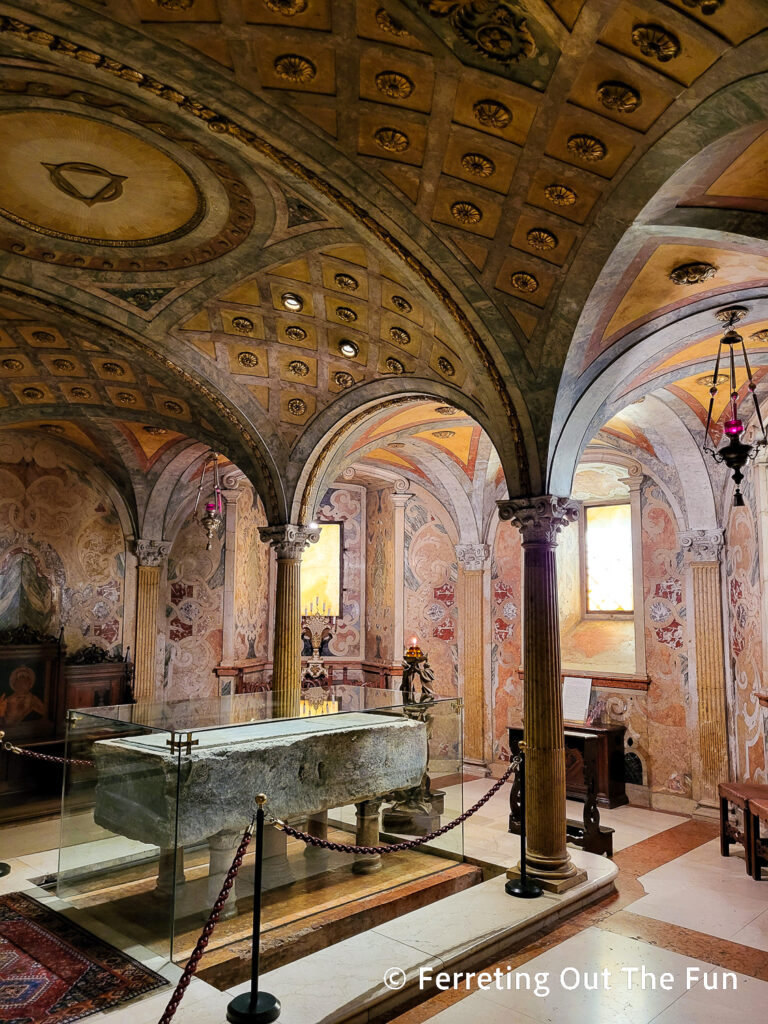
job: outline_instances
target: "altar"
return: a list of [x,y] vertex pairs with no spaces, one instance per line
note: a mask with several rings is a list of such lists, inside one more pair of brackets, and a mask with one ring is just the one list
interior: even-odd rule
[[[398,692],[352,686],[335,688],[335,701],[323,701],[324,692],[302,694],[321,710],[344,709],[295,719],[272,718],[271,693],[242,694],[212,700],[88,709],[69,716],[67,754],[81,762],[68,768],[64,794],[57,894],[77,911],[83,927],[124,933],[123,949],[140,944],[170,960],[182,962],[218,894],[237,847],[254,813],[256,793],[267,794],[267,814],[337,843],[373,846],[391,839],[381,823],[385,811],[403,801],[403,794],[422,792],[425,778],[457,780],[461,770],[461,709],[455,701],[435,700],[428,708],[404,704]],[[455,871],[463,853],[461,826],[449,834],[450,844],[387,856],[349,854],[304,847],[273,825],[265,830],[265,947],[270,957],[270,928],[274,925],[275,965],[289,960],[290,932],[311,933],[301,922],[325,907],[354,917],[356,900],[367,906],[372,895],[413,889],[412,882]],[[228,950],[247,939],[253,892],[253,852],[248,853],[206,961],[232,972]],[[441,807],[437,823],[445,823],[464,809],[461,805]]]

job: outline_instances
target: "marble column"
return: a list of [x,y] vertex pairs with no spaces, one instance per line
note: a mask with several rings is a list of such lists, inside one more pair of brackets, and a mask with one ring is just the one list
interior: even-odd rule
[[319,539],[320,527],[287,525],[260,527],[260,538],[275,550],[277,563],[273,660],[273,717],[298,717],[301,686],[301,654],[302,648],[301,629],[300,580],[301,557],[306,547]]
[[135,699],[138,703],[155,701],[156,695],[158,617],[160,582],[163,566],[171,548],[170,542],[139,539],[136,543],[137,570],[136,635],[134,660],[135,670],[133,686]]
[[680,534],[681,545],[691,571],[693,616],[693,640],[696,684],[698,696],[699,778],[697,798],[701,807],[715,809],[718,805],[717,784],[729,778],[725,669],[724,657],[721,570],[720,562],[724,543],[722,529],[712,530],[690,530]]
[[458,544],[456,550],[459,567],[459,607],[461,674],[463,681],[464,715],[464,761],[487,770],[486,749],[488,712],[485,687],[484,667],[485,663],[484,640],[485,613],[484,608],[484,577],[490,554],[489,545],[477,544]]
[[405,507],[413,495],[407,491],[408,481],[398,479],[395,483],[395,491],[392,495],[394,514],[393,534],[394,542],[393,589],[394,609],[392,666],[401,666],[406,645],[404,633],[405,613]]
[[[586,875],[572,864],[566,848],[566,805],[565,756],[558,605],[555,551],[558,533],[577,518],[577,507],[566,499],[547,495],[542,497],[505,500],[498,503],[501,520],[509,520],[521,531],[523,552],[523,597],[524,733],[526,744],[526,791],[529,870],[541,886],[549,891],[562,892],[585,879]],[[510,868],[508,878],[517,877],[518,871]]]

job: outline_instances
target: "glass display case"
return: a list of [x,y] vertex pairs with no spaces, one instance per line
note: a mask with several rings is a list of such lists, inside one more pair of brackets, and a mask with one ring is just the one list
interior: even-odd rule
[[[462,702],[438,698],[406,704],[398,691],[341,685],[330,690],[303,690],[298,718],[273,718],[271,692],[244,694],[207,700],[92,708],[69,713],[66,755],[71,758],[64,784],[57,895],[68,903],[80,924],[136,956],[184,962],[190,954],[255,811],[255,794],[266,793],[268,816],[335,843],[372,846],[425,835],[462,813]],[[308,951],[294,940],[310,918],[332,912],[344,916],[354,902],[435,875],[463,857],[462,825],[417,849],[380,856],[350,854],[308,846],[269,823],[265,835],[263,931],[267,970]],[[202,966],[218,967],[233,985],[240,977],[232,960],[245,963],[243,949],[249,946],[254,870],[251,846]]]

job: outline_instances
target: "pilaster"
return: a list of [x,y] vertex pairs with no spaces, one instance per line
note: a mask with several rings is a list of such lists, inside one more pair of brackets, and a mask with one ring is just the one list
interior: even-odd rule
[[484,576],[487,571],[491,550],[485,543],[457,544],[456,551],[459,568],[459,605],[461,652],[461,675],[463,680],[464,714],[464,759],[471,764],[487,768],[487,754],[488,710],[485,697],[484,656]]
[[224,487],[221,492],[224,505],[225,537],[224,542],[224,579],[223,602],[222,662],[230,665],[234,659],[236,573],[238,553],[237,548],[238,502],[241,492],[239,488],[240,477],[230,473],[224,480]]
[[405,507],[413,495],[408,491],[409,483],[404,479],[395,480],[394,491],[391,497],[394,509],[394,564],[393,569],[394,609],[392,662],[396,664],[401,662],[405,648],[404,637],[405,607]]
[[156,666],[158,627],[159,589],[163,567],[171,548],[171,542],[143,539],[137,539],[135,546],[137,565],[136,594],[136,628],[134,690],[134,697],[137,702],[150,702],[156,699]]

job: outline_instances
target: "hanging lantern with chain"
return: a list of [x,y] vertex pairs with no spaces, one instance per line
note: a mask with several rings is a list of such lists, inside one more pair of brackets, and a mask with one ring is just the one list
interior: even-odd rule
[[[218,462],[218,454],[212,451],[206,458],[201,475],[194,507],[193,518],[199,521],[205,531],[207,538],[206,551],[211,549],[213,536],[218,530],[223,520],[221,491]],[[213,493],[213,501],[206,502],[204,512],[198,517],[198,511],[206,480],[206,474],[210,468]]]

